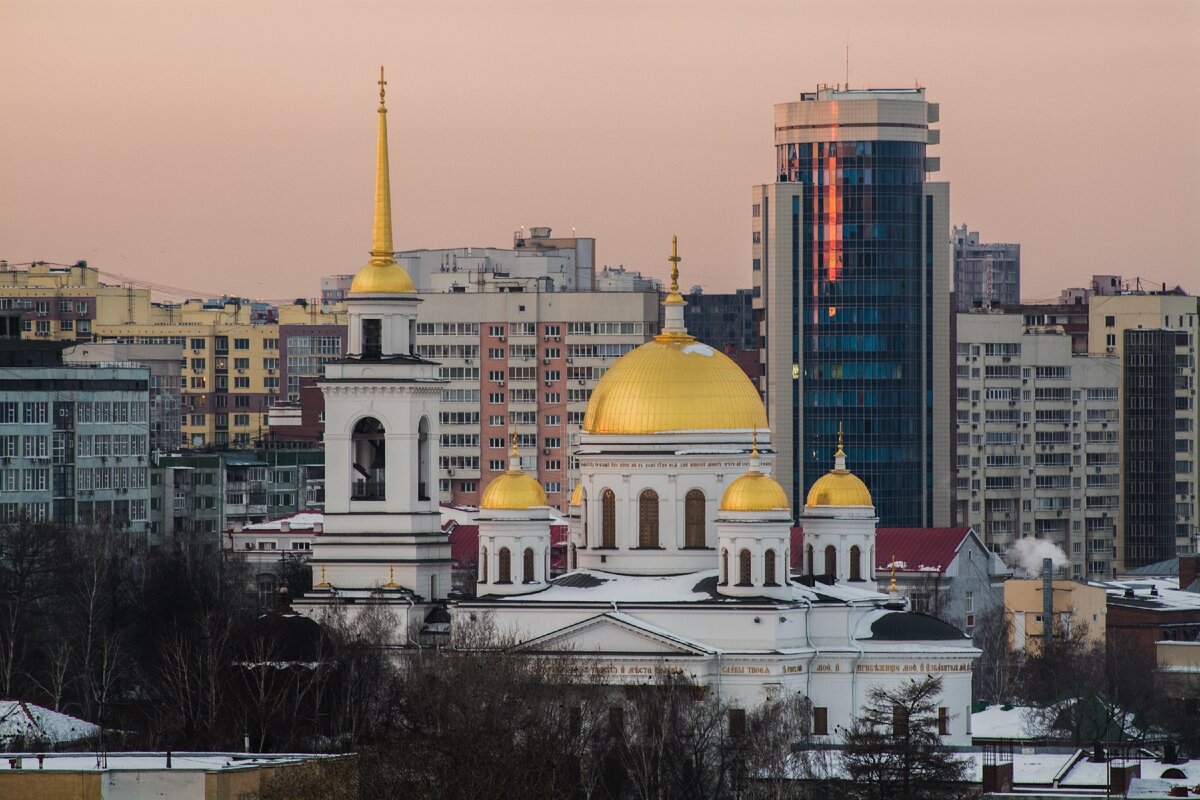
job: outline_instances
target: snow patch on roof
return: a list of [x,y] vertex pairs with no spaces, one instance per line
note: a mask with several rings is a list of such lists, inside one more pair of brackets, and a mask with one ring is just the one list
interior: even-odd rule
[[0,744],[7,747],[19,739],[52,743],[66,743],[85,739],[99,734],[100,728],[95,724],[39,706],[16,700],[0,700]]
[[685,355],[696,354],[707,357],[712,357],[714,354],[714,350],[710,346],[700,343],[693,343],[684,347],[682,351]]

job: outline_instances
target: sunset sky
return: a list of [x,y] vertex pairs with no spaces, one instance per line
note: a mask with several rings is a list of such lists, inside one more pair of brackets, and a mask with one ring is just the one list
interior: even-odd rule
[[512,2],[312,2],[297,0],[0,0],[0,257],[11,262],[87,260],[105,272],[177,288],[160,299],[227,293],[274,300],[317,296],[321,275],[352,272],[365,262],[370,239],[378,68],[387,66],[396,247],[509,246],[518,226],[550,225],[557,235],[595,236],[599,262],[665,276],[671,235],[679,234],[683,282],[719,292],[750,285],[750,186],[773,179],[772,105],[844,77],[847,38],[852,87],[924,85],[941,108],[941,171],[932,177],[951,182],[951,221],[980,230],[983,240],[1022,243],[1024,298],[1049,298],[1102,272],[1200,288],[1200,258],[1193,238],[1200,223],[1200,2],[780,2],[683,0]]

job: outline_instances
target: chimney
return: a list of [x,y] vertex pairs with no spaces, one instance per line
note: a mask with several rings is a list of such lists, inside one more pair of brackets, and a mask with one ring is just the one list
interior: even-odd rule
[[1052,625],[1053,615],[1053,562],[1051,558],[1043,558],[1043,652],[1048,652],[1052,644],[1053,629]]
[[282,533],[286,533],[290,532],[290,522],[286,520],[280,522],[280,529]]
[[315,522],[312,527],[313,533],[316,534],[321,534],[323,531],[323,522]]
[[1200,584],[1194,585],[1200,575],[1200,555],[1181,555],[1179,558],[1179,589],[1200,592]]

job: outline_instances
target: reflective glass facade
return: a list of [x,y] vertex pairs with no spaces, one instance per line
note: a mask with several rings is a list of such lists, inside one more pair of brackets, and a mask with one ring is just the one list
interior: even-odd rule
[[802,380],[792,382],[792,406],[798,440],[792,454],[793,497],[803,497],[803,489],[829,469],[839,423],[844,427],[853,470],[868,483],[883,525],[919,527],[933,518],[932,372],[933,250],[934,229],[931,199],[924,194],[926,143],[884,140],[797,143],[777,145],[778,181],[799,184],[804,188],[791,198],[792,363],[800,366]]

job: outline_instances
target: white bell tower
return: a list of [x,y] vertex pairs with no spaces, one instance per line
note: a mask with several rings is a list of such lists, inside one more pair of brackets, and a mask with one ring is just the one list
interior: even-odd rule
[[347,300],[349,332],[346,358],[326,365],[321,387],[325,398],[325,520],[322,534],[314,538],[312,560],[314,588],[299,606],[331,604],[379,591],[406,604],[444,600],[451,586],[451,554],[448,539],[441,529],[437,484],[440,397],[443,385],[436,364],[416,357],[414,343],[418,299],[411,278],[393,259],[384,85],[381,69],[374,231],[370,262],[355,275]]

